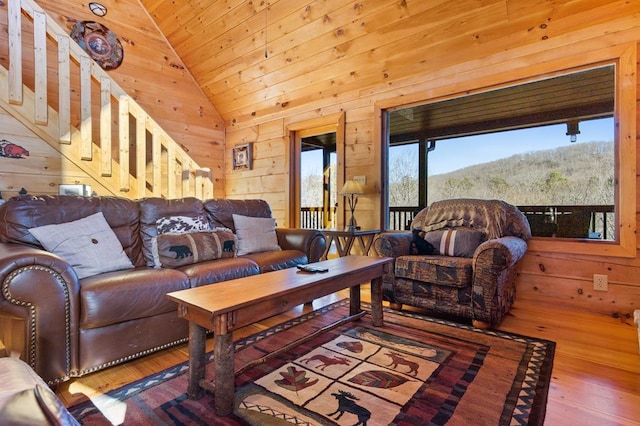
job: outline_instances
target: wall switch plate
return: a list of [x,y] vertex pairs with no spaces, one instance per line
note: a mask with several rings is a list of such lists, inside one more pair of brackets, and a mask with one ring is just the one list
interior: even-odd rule
[[594,290],[599,291],[608,291],[608,275],[594,274],[593,277],[593,286]]
[[360,175],[358,176],[354,176],[353,179],[359,183],[362,187],[366,186],[366,175]]

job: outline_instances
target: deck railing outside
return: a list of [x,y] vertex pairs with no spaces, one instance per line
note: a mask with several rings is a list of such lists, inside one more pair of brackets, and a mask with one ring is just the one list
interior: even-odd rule
[[[615,210],[615,205],[591,205],[577,206],[558,205],[554,206],[517,206],[527,217],[531,227],[533,236],[601,239],[606,240],[614,238],[615,234],[614,230]],[[395,206],[389,208],[389,230],[409,230],[413,217],[423,208],[416,206]],[[306,207],[301,209],[301,227],[321,229],[324,222],[324,215],[322,207]]]
[[325,221],[325,210],[321,207],[302,207],[300,213],[300,224],[301,228],[314,229],[322,229],[328,227],[324,225],[331,223],[335,223],[335,217],[336,211],[335,207],[331,209],[329,213],[331,217],[327,218],[328,220]]

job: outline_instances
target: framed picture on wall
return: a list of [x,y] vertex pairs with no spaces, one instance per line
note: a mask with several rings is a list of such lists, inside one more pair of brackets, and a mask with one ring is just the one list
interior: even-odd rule
[[252,170],[252,143],[248,143],[246,144],[238,145],[232,148],[232,170]]
[[87,196],[91,196],[92,192],[90,185],[76,184],[58,184],[59,189],[58,193],[61,195],[72,195]]

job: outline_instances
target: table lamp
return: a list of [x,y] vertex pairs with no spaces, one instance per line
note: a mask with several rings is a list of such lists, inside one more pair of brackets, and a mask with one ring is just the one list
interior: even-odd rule
[[357,223],[354,215],[354,211],[357,204],[358,199],[357,195],[363,194],[364,192],[359,182],[352,179],[346,181],[340,193],[342,195],[347,197],[348,204],[351,211],[351,217],[349,221],[346,226],[346,230],[350,231],[354,231],[358,229]]

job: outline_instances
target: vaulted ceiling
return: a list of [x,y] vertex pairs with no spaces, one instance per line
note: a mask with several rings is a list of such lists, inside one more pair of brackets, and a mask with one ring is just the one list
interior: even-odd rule
[[551,19],[565,19],[573,12],[570,6],[558,5],[552,18],[537,11],[544,0],[520,1],[492,0],[388,0],[384,1],[316,0],[305,2],[292,0],[102,0],[109,12],[103,17],[95,17],[88,9],[86,0],[36,0],[68,28],[76,20],[95,20],[112,29],[124,42],[127,68],[113,73],[128,74],[141,86],[136,92],[144,97],[147,84],[162,83],[162,79],[142,82],[144,74],[135,77],[136,73],[174,72],[193,79],[214,107],[227,122],[261,116],[351,91],[391,87],[395,81],[460,61],[460,46],[475,45],[474,54],[478,59],[483,57],[482,43],[514,37],[496,29],[507,21],[515,28],[535,24],[528,34],[517,33],[533,42],[538,40],[538,25],[543,26]]
[[[391,92],[397,82],[430,77],[446,67],[465,62],[482,61],[489,54],[515,46],[526,46],[585,27],[581,13],[590,10],[590,25],[597,25],[597,10],[607,10],[606,19],[629,14],[618,0],[549,2],[545,0],[311,0],[304,2],[297,0],[100,0],[109,9],[105,17],[93,16],[85,0],[35,0],[64,27],[70,28],[76,21],[93,20],[106,25],[120,37],[125,51],[124,64],[111,75],[143,106],[152,107],[160,122],[166,122],[188,147],[205,148],[192,141],[208,133],[212,127],[221,131],[237,122],[245,122],[312,106],[347,93],[363,94]],[[206,155],[207,149],[197,149],[198,155]]]

